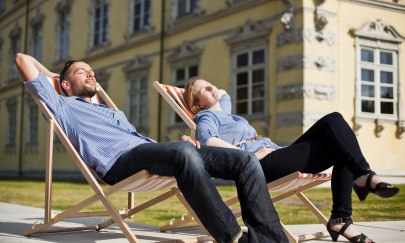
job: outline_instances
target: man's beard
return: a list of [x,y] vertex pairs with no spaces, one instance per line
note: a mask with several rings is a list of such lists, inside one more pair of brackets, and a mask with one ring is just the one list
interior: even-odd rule
[[96,87],[91,87],[84,85],[86,86],[83,86],[81,90],[77,93],[77,96],[83,98],[92,98],[96,93]]

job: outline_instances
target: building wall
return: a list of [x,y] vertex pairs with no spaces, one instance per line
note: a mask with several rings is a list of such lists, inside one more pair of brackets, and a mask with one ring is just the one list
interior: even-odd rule
[[[0,170],[2,174],[21,172],[26,175],[40,173],[44,169],[46,125],[39,114],[38,143],[29,145],[25,142],[28,132],[29,118],[26,100],[24,104],[23,146],[20,154],[21,88],[18,77],[9,80],[9,53],[12,45],[10,36],[16,26],[20,27],[19,51],[33,54],[33,23],[42,23],[42,49],[40,61],[56,73],[60,71],[65,60],[74,59],[87,61],[96,72],[98,81],[105,86],[113,101],[129,116],[131,99],[129,89],[131,80],[147,76],[147,121],[145,127],[134,124],[142,133],[162,141],[176,140],[180,135],[189,132],[183,123],[174,123],[174,114],[164,101],[159,112],[159,97],[151,83],[156,80],[166,83],[176,84],[175,69],[194,65],[198,66],[200,76],[227,90],[232,95],[235,112],[237,105],[236,90],[235,55],[259,49],[265,50],[264,79],[264,112],[245,116],[262,135],[268,136],[281,145],[287,145],[292,142],[322,116],[333,111],[340,111],[356,133],[364,153],[374,168],[390,170],[405,170],[405,152],[400,149],[405,143],[398,134],[405,120],[400,117],[395,121],[379,120],[378,125],[383,125],[383,131],[376,133],[376,119],[358,119],[356,112],[356,74],[357,70],[356,47],[356,37],[353,32],[369,22],[376,22],[379,18],[385,26],[391,26],[403,37],[405,33],[405,5],[400,1],[370,1],[366,0],[314,1],[247,0],[220,1],[198,0],[193,13],[176,18],[176,0],[152,1],[148,28],[132,33],[130,29],[133,4],[131,0],[114,1],[110,0],[99,1],[108,5],[108,17],[107,40],[100,45],[92,46],[95,9],[95,0],[62,0],[58,1],[42,0],[29,0],[28,27],[25,23],[27,2],[21,1],[7,1],[4,9],[0,11],[0,75]],[[14,146],[6,146],[9,115],[7,101],[15,96],[17,108],[16,141]],[[61,145],[56,143],[54,169],[64,175],[69,175],[76,170]],[[60,25],[67,23],[69,27],[68,55],[62,58],[57,55],[60,45],[58,41]],[[400,67],[405,64],[404,43],[400,40],[398,54],[398,83],[403,83],[404,74]],[[161,40],[162,3],[165,3],[164,36]],[[70,12],[70,18],[62,23],[58,20],[61,13]],[[28,28],[27,50],[24,50],[25,28]],[[162,66],[160,66],[160,45],[164,45]],[[403,85],[398,87],[398,94],[404,97],[405,89]],[[405,112],[403,105],[397,114]]]

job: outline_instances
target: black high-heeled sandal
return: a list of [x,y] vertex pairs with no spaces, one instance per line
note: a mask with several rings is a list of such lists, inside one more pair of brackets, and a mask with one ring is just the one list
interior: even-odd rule
[[[350,239],[344,235],[344,233],[348,227],[352,224],[353,224],[352,220],[349,218],[345,219],[341,218],[336,218],[338,219],[330,219],[327,225],[327,229],[333,241],[336,242],[340,234],[351,242],[360,243],[367,243],[368,238],[372,242],[370,243],[375,243],[375,242],[370,239],[365,235],[361,233],[361,234],[350,238]],[[339,232],[335,231],[331,229],[332,225],[338,224],[342,224],[340,223],[345,223],[342,227]]]
[[370,192],[379,196],[383,198],[387,198],[391,197],[395,195],[399,192],[399,188],[394,187],[390,184],[385,182],[381,182],[376,185],[374,189],[372,189],[370,185],[372,177],[376,175],[375,171],[371,171],[368,175],[365,187],[361,187],[357,186],[354,182],[353,188],[357,195],[360,201],[364,201],[369,193]]

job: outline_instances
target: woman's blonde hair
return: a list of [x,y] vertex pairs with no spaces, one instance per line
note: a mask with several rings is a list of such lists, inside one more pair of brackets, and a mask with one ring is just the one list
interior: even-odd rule
[[189,109],[193,114],[197,114],[200,111],[204,109],[204,108],[199,106],[199,99],[193,92],[193,87],[196,81],[201,80],[203,80],[199,77],[198,76],[190,78],[185,87],[185,93],[184,95]]

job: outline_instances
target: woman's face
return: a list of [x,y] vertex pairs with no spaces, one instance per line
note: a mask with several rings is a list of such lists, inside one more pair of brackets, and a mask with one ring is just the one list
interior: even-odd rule
[[208,82],[204,80],[200,79],[195,82],[192,89],[193,94],[197,97],[198,97],[198,105],[201,107],[208,109],[217,103],[218,103],[219,99],[220,99],[217,87]]

